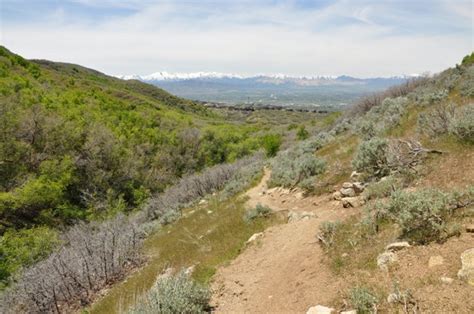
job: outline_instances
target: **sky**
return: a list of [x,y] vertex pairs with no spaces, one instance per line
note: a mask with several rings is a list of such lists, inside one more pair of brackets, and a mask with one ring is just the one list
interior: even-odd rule
[[463,56],[474,50],[473,0],[282,0],[243,1],[191,0],[181,1],[155,0],[0,0],[0,44],[25,57],[75,63],[113,75],[130,74],[144,75],[159,71],[178,72],[212,71],[248,75],[260,73],[298,75],[350,75],[360,77],[387,76],[428,72],[435,73],[460,62]]

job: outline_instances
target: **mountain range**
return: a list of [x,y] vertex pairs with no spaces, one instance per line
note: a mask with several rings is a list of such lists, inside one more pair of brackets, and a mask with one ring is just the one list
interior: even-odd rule
[[158,86],[174,94],[183,97],[201,101],[214,102],[220,102],[228,104],[240,104],[245,103],[279,105],[284,106],[292,105],[307,106],[329,107],[345,105],[351,103],[366,94],[382,90],[388,87],[399,84],[418,75],[406,75],[389,77],[359,78],[345,75],[339,76],[328,76],[324,75],[310,76],[294,76],[282,74],[260,74],[248,76],[231,73],[209,72],[173,73],[163,71],[153,73],[149,75],[123,75],[117,77],[128,80],[138,80]]

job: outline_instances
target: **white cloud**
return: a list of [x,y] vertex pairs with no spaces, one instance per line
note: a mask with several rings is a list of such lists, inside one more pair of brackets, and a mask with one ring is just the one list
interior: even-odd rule
[[[383,76],[441,70],[459,61],[461,57],[473,49],[471,27],[471,38],[463,32],[394,32],[394,26],[377,22],[389,8],[385,6],[357,5],[343,1],[332,4],[321,9],[298,8],[287,2],[276,5],[245,3],[231,3],[219,6],[204,2],[188,2],[178,3],[163,1],[139,5],[133,0],[121,4],[140,9],[132,15],[110,18],[92,23],[65,23],[63,13],[62,22],[44,23],[40,25],[31,23],[4,25],[2,41],[8,48],[29,58],[42,58],[77,63],[112,74],[147,74],[161,70],[176,72],[209,71],[230,72],[246,74],[261,73],[283,73],[299,75],[344,74],[363,76]],[[99,0],[76,0],[91,6],[101,5]],[[452,7],[452,14],[467,14],[455,12],[460,10]],[[464,20],[459,26],[465,28],[468,21]],[[402,24],[404,19],[414,17],[399,17]],[[355,23],[345,23],[353,19]]]

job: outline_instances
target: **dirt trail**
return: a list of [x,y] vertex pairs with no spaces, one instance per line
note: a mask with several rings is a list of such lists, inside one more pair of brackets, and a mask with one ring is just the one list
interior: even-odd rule
[[309,307],[319,304],[330,304],[339,294],[342,284],[321,261],[323,253],[317,242],[316,236],[320,223],[324,221],[342,219],[354,213],[355,209],[343,209],[339,202],[331,201],[327,195],[316,197],[303,197],[301,192],[281,189],[267,189],[267,182],[270,176],[270,171],[266,170],[261,182],[246,193],[249,197],[248,206],[252,207],[259,203],[267,206],[276,211],[310,212],[315,214],[315,218],[303,219],[272,227],[266,230],[263,236],[255,243],[250,244],[238,257],[227,266],[220,268],[215,275],[212,288],[214,292],[212,302],[218,313],[285,313],[306,312]]

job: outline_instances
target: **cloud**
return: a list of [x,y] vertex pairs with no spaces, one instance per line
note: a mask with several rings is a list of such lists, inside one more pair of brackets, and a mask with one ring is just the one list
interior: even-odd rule
[[[148,1],[74,0],[58,5],[46,6],[38,10],[43,16],[26,20],[19,16],[6,18],[3,24],[1,40],[7,47],[30,58],[42,58],[77,63],[112,74],[147,74],[161,70],[174,72],[209,71],[230,72],[246,74],[263,73],[281,73],[311,75],[326,74],[345,74],[361,76],[382,76],[429,71],[436,72],[453,65],[473,49],[472,10],[467,10],[471,1],[418,1],[412,2],[372,1],[322,1],[315,4],[292,1],[271,2],[223,1]],[[17,8],[7,0],[8,12]],[[25,16],[32,16],[31,12],[25,12]]]

